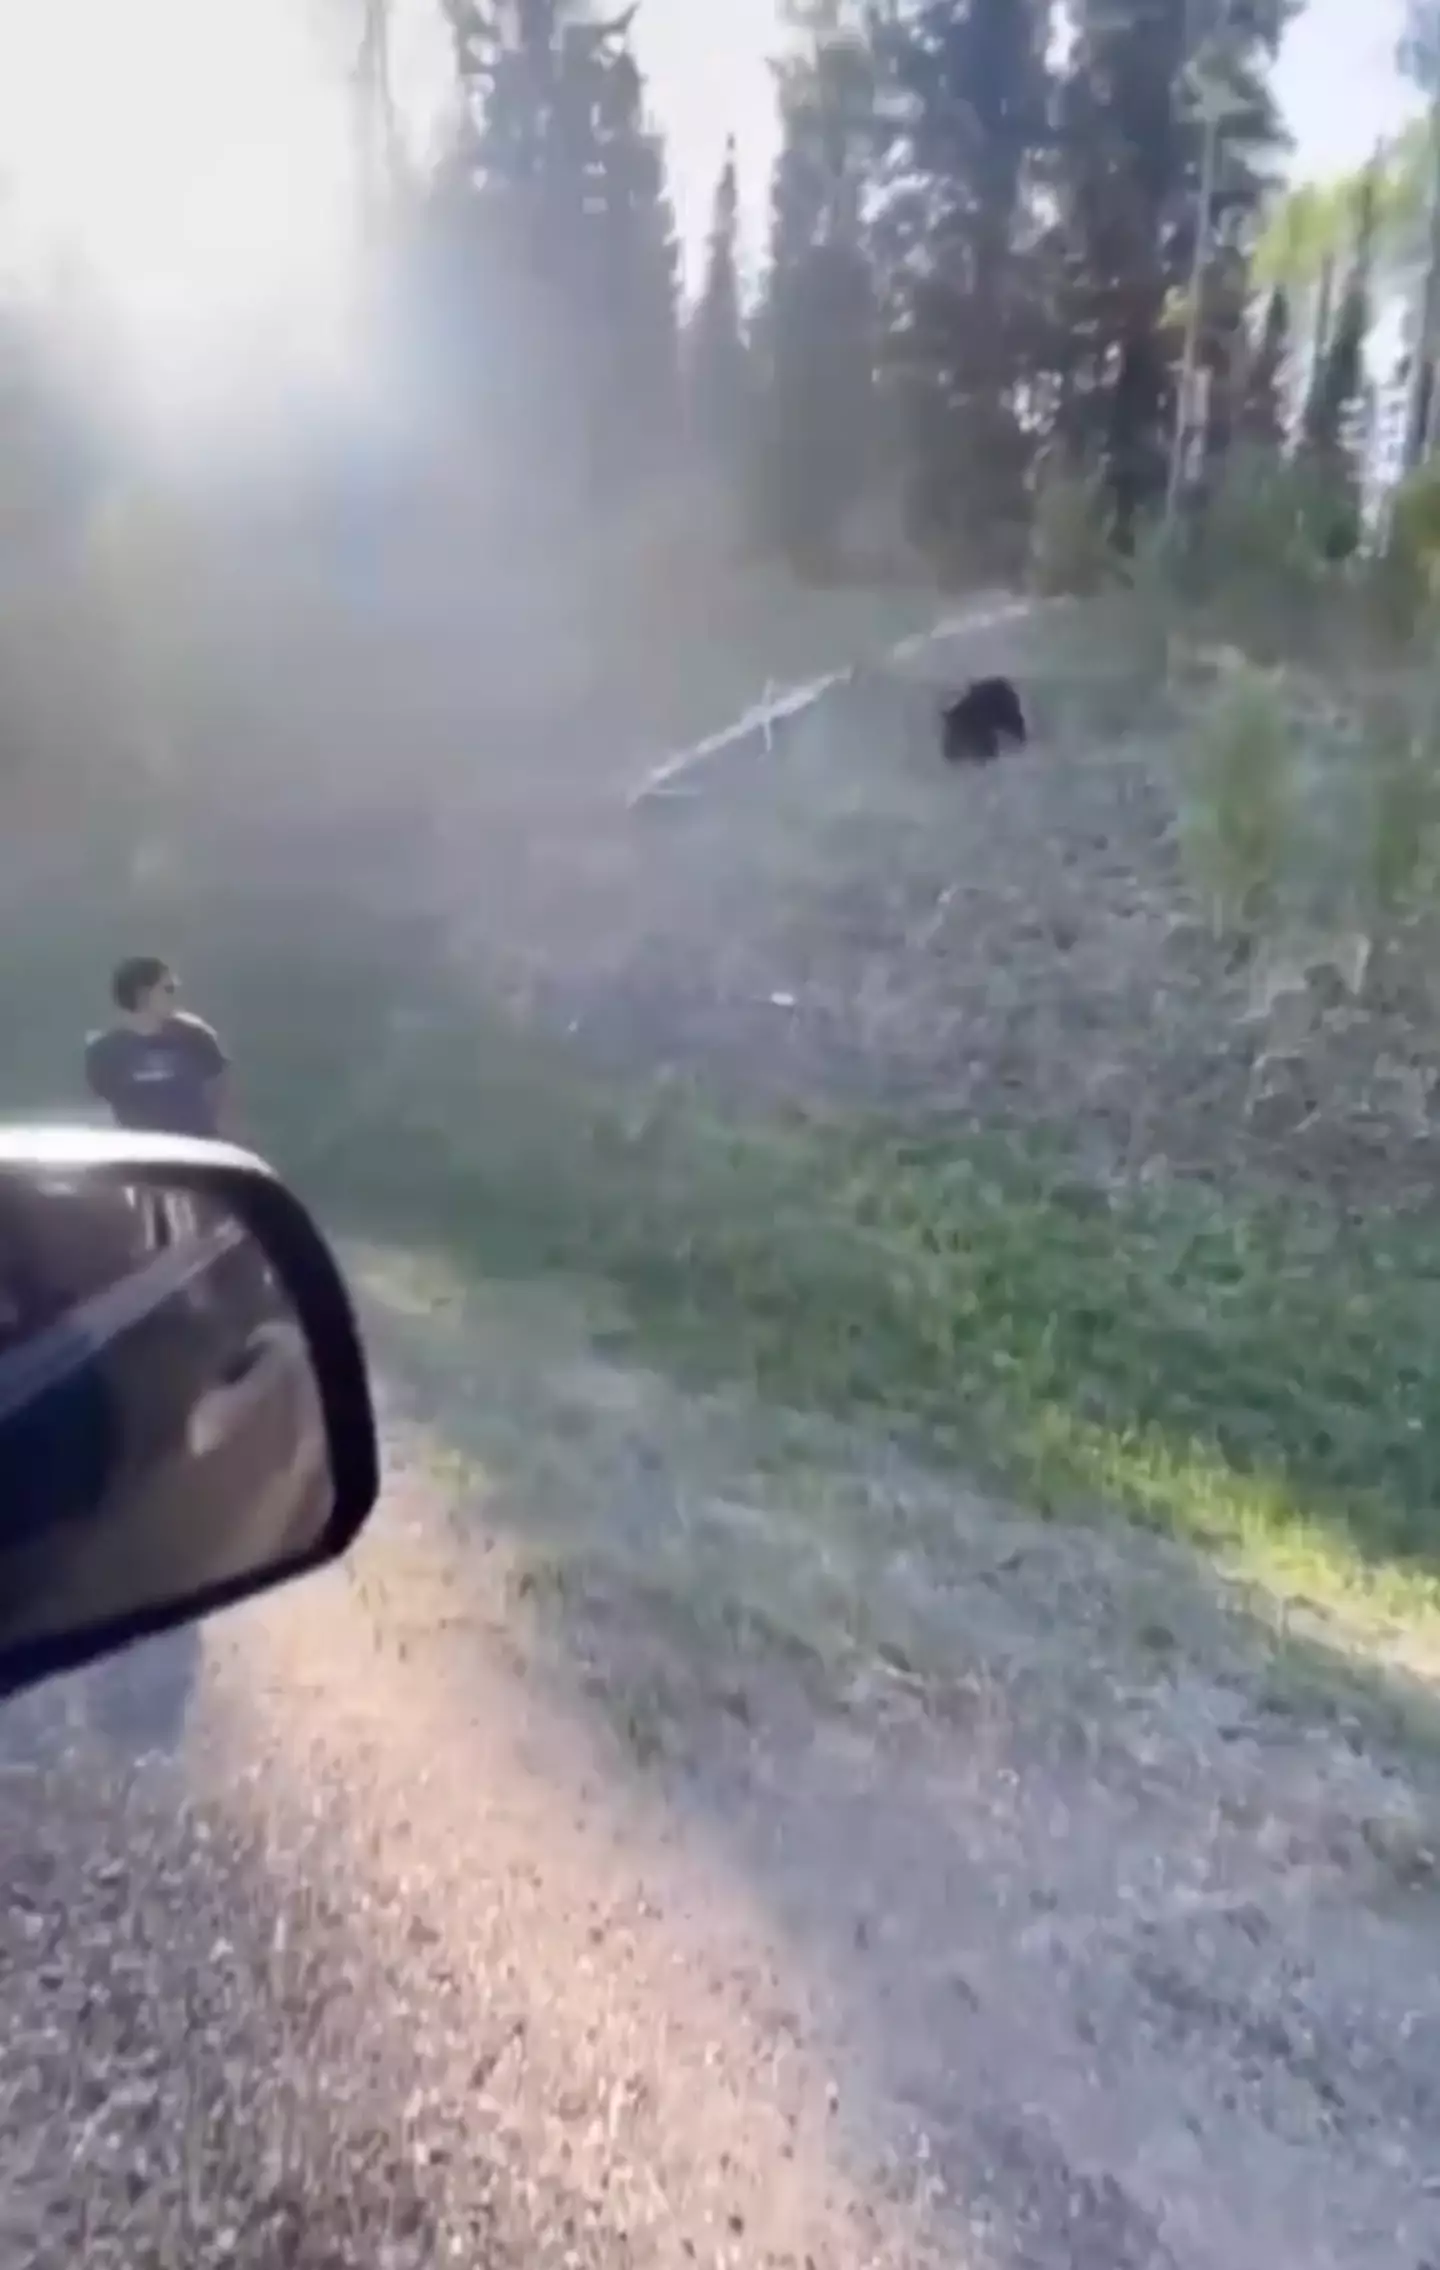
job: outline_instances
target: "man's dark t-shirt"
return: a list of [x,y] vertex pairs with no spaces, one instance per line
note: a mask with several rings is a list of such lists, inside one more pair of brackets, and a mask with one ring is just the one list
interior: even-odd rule
[[214,1031],[199,1018],[177,1011],[152,1035],[121,1024],[89,1038],[86,1050],[86,1074],[91,1091],[108,1105],[118,1125],[131,1130],[206,1137],[216,1134],[215,1083],[228,1067],[228,1060]]

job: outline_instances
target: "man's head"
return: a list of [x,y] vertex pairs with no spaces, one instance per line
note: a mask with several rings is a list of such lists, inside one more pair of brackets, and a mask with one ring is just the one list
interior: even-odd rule
[[143,955],[126,958],[117,965],[112,976],[112,997],[117,1007],[128,1020],[141,1025],[159,1022],[171,1011],[178,993],[178,983],[172,968],[160,957]]

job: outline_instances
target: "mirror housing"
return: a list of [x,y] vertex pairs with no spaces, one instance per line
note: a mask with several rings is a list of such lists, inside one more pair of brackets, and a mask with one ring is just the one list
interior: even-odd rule
[[344,1554],[375,1507],[380,1481],[377,1429],[363,1348],[343,1276],[307,1209],[257,1156],[222,1143],[76,1127],[0,1127],[0,1698],[287,1582]]

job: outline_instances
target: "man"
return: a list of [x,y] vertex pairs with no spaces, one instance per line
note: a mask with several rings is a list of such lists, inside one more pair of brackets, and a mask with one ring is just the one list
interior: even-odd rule
[[222,1132],[228,1059],[215,1033],[204,1021],[178,1008],[178,984],[172,968],[157,956],[136,956],[122,961],[113,972],[112,993],[118,1016],[107,1030],[90,1036],[86,1048],[86,1076],[91,1091],[106,1104],[118,1126],[132,1130],[212,1138]]

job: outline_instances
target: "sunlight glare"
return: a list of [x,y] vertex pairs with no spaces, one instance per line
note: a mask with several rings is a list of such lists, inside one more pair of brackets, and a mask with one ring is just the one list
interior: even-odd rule
[[128,382],[169,417],[220,404],[238,407],[283,387],[333,384],[342,373],[355,275],[353,160],[345,87],[332,75],[297,0],[293,0],[0,0],[0,221],[15,265],[40,277],[59,258],[97,291]]

